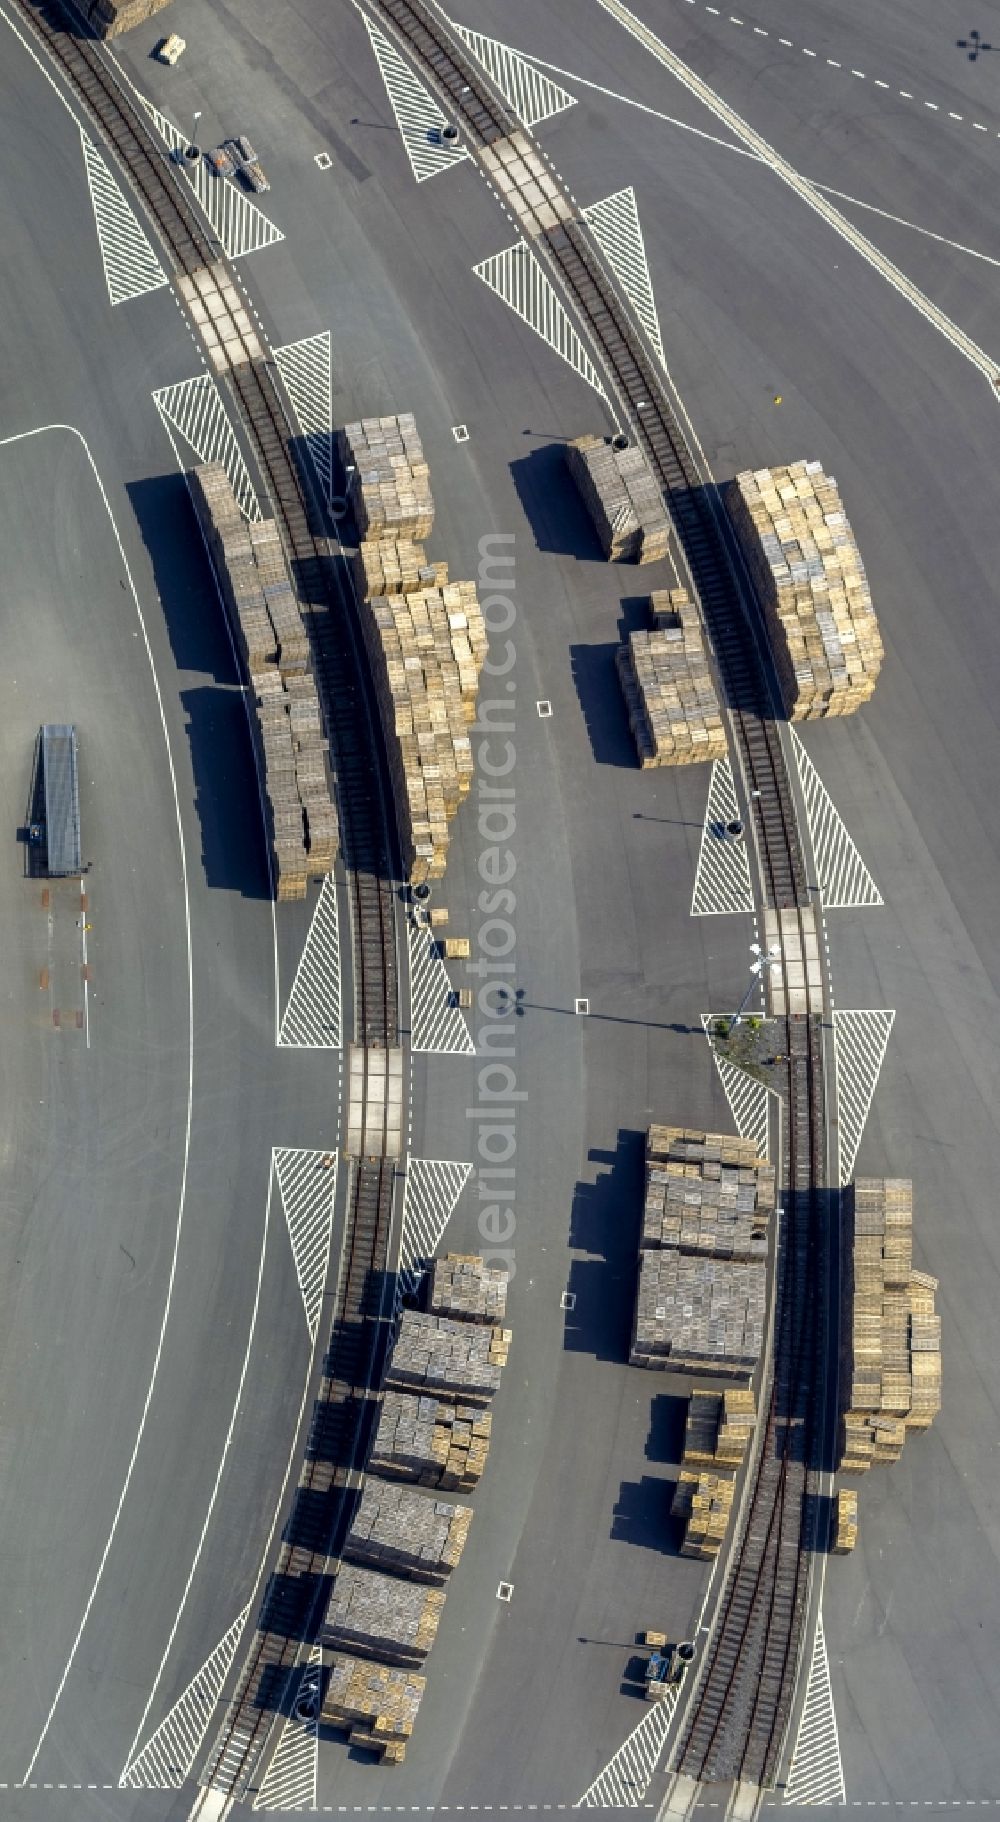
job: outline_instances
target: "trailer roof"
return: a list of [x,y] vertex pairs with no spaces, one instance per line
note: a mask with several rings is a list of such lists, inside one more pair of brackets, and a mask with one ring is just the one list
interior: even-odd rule
[[47,857],[49,874],[72,875],[82,871],[76,732],[74,725],[46,724],[42,728],[42,752],[44,783]]

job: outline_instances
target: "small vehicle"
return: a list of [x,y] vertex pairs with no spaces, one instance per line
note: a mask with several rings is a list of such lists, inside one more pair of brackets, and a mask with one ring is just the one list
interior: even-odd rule
[[205,161],[214,174],[219,177],[232,177],[236,168],[234,160],[228,148],[224,144],[204,153]]
[[647,1701],[663,1700],[669,1690],[678,1688],[695,1655],[695,1645],[689,1641],[684,1641],[674,1646],[667,1646],[663,1633],[646,1632],[645,1641],[652,1651],[645,1670],[645,1690]]
[[154,54],[158,60],[171,66],[175,65],[186,49],[186,41],[176,33],[172,33],[163,39],[156,48]]

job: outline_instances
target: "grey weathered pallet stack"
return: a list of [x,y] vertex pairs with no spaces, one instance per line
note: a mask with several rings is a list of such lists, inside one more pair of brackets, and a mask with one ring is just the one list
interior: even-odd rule
[[836,1554],[847,1554],[856,1546],[858,1531],[858,1498],[857,1491],[852,1489],[840,1489],[837,1494],[832,1548]]
[[684,589],[654,592],[650,598],[653,629],[633,631],[616,653],[616,663],[641,767],[698,763],[726,756],[726,735],[697,610]]
[[338,437],[341,458],[349,479],[349,496],[360,536],[364,539],[375,536],[416,539],[427,537],[433,526],[434,506],[429,480],[429,472],[413,415],[407,414],[369,418],[344,426]]
[[499,1388],[501,1372],[508,1355],[510,1331],[498,1326],[482,1326],[434,1314],[408,1310],[403,1314],[387,1370],[385,1384],[403,1391],[445,1393],[468,1404],[487,1405]]
[[151,18],[168,4],[168,0],[95,0],[88,7],[87,0],[81,0],[79,10],[98,36],[104,39],[116,37]]
[[769,1224],[775,1208],[775,1172],[751,1140],[676,1127],[653,1125],[647,1135],[645,1196],[641,1246],[673,1246],[686,1253],[706,1253],[744,1261],[767,1258]]
[[631,1356],[631,1364],[750,1380],[762,1348],[765,1311],[766,1264],[739,1264],[732,1261],[689,1257],[671,1249],[642,1251]]
[[571,474],[590,515],[607,560],[647,564],[665,558],[670,552],[671,524],[660,488],[642,451],[633,444],[622,450],[615,449],[610,440],[587,434],[566,445],[566,458]]
[[750,1389],[728,1388],[724,1393],[698,1389],[692,1392],[687,1416],[682,1460],[670,1513],[686,1522],[681,1554],[706,1560],[717,1553],[725,1533],[732,1507],[736,1473],[744,1459],[756,1419],[754,1395]]
[[345,1547],[345,1555],[352,1561],[443,1586],[460,1560],[473,1517],[471,1508],[447,1501],[436,1500],[397,1483],[388,1483],[369,1477],[365,1484]]
[[433,1263],[428,1296],[428,1307],[433,1314],[479,1323],[502,1324],[505,1318],[509,1275],[499,1267],[488,1267],[481,1256],[449,1253]]
[[912,1182],[905,1179],[858,1178],[847,1198],[847,1217],[851,1238],[851,1271],[848,1283],[848,1367],[844,1376],[845,1396],[842,1466],[848,1472],[863,1472],[875,1463],[897,1461],[909,1430],[927,1429],[941,1405],[941,1324],[933,1303],[938,1280],[912,1266]]
[[883,661],[883,646],[860,553],[834,479],[826,475],[818,462],[798,462],[786,467],[742,472],[726,493],[729,512],[762,601],[786,712],[793,721],[851,714],[872,695]]
[[196,467],[190,478],[195,506],[208,543],[235,640],[248,673],[254,697],[255,733],[268,809],[278,898],[304,898],[308,880],[329,873],[337,853],[338,825],[320,703],[310,664],[308,637],[291,584],[276,522],[245,522],[222,463]]
[[321,1715],[322,1724],[337,1729],[349,1728],[349,1744],[379,1753],[386,1763],[401,1763],[414,1727],[427,1680],[407,1669],[400,1669],[337,1652],[330,1661]]
[[370,1470],[388,1478],[401,1479],[447,1492],[469,1493],[476,1487],[486,1465],[492,1426],[492,1415],[480,1406],[441,1397],[387,1390],[384,1395],[376,1436],[370,1458]]
[[332,1648],[347,1648],[361,1655],[369,1655],[399,1667],[420,1668],[434,1642],[446,1596],[439,1588],[349,1563],[338,1570],[322,1629],[322,1644]]

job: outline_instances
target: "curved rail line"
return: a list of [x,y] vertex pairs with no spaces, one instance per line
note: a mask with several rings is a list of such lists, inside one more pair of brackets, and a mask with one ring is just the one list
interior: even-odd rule
[[[774,1366],[764,1430],[743,1524],[675,1762],[678,1769],[703,1782],[744,1780],[762,1787],[774,1782],[791,1711],[808,1594],[810,1557],[820,1541],[816,1525],[825,1351],[825,1255],[821,1195],[825,1177],[823,1066],[820,1034],[807,1017],[786,1019],[787,1093],[783,1210],[777,1243]],[[779,911],[809,904],[805,867],[782,749],[759,604],[736,583],[736,554],[715,488],[702,477],[662,379],[592,236],[565,192],[557,225],[538,233],[535,201],[523,193],[515,178],[504,199],[513,215],[521,214],[528,243],[567,302],[623,423],[644,449],[664,491],[722,676],[749,799],[766,901]],[[489,148],[523,129],[436,7],[425,0],[369,0],[370,8],[437,90],[472,147]]]
[[[277,1715],[289,1712],[301,1674],[303,1647],[318,1632],[368,1442],[388,1328],[386,1306],[394,1169],[386,1159],[361,1159],[351,1164],[344,1257],[336,1291],[331,1339],[300,1482],[249,1652],[200,1779],[240,1799],[248,1791]],[[346,871],[353,934],[355,1035],[364,1045],[395,1045],[399,1037],[393,877],[400,877],[383,748],[348,602],[341,596],[309,480],[294,455],[292,432],[266,362],[260,358],[219,376],[241,421],[279,524],[310,635],[336,781],[342,852]],[[218,253],[182,182],[93,36],[59,0],[12,0],[126,170],[179,274],[189,277],[218,261]]]

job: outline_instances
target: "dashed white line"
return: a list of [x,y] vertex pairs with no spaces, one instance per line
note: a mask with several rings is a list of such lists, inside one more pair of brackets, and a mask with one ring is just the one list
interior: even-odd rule
[[803,46],[803,54],[814,59],[818,54],[814,51]]

